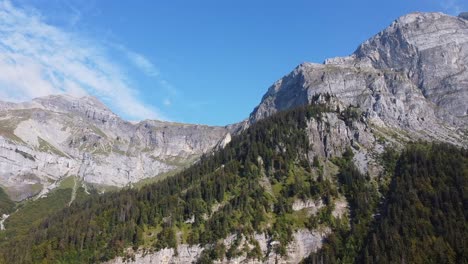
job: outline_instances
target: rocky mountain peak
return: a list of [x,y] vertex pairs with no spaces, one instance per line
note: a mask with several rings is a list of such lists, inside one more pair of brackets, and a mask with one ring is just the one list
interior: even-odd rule
[[439,13],[412,13],[405,16],[400,17],[387,28],[361,45],[354,54],[354,63],[369,64],[378,69],[399,71],[403,73],[422,91],[423,95],[440,108],[436,113],[441,119],[450,119],[449,114],[459,118],[466,126],[466,116],[468,112],[468,88],[467,56],[468,58],[468,20]]
[[86,118],[97,119],[104,122],[110,119],[119,119],[119,117],[112,112],[109,108],[96,98],[88,95],[80,97],[64,94],[54,95],[36,98],[32,100],[32,106],[39,104],[43,108],[47,110],[53,111],[73,114],[77,114],[81,116]]
[[468,20],[468,12],[463,12],[459,14],[458,17],[463,19]]
[[279,111],[312,102],[315,95],[322,94],[334,95],[345,106],[358,106],[372,124],[406,130],[417,137],[442,139],[454,142],[467,142],[465,137],[453,132],[468,127],[468,74],[467,70],[468,46],[468,20],[439,13],[412,13],[396,19],[391,25],[362,44],[350,56],[328,59],[322,64],[302,63],[290,73],[273,84],[263,98],[259,106],[254,110],[249,119],[249,124]]

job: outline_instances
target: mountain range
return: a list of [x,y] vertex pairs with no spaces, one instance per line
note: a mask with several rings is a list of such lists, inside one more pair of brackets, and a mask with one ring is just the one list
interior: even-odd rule
[[[276,174],[295,172],[331,180],[337,177],[343,187],[337,189],[320,185],[321,190],[330,190],[333,203],[324,198],[312,200],[309,193],[300,199],[296,189],[284,196],[290,199],[292,211],[302,211],[310,217],[330,204],[330,215],[338,219],[352,211],[356,190],[340,181],[358,175],[366,175],[367,181],[362,186],[374,181],[379,187],[385,175],[391,173],[381,157],[390,149],[402,150],[411,142],[422,141],[441,142],[460,148],[468,148],[468,19],[464,14],[456,17],[438,13],[411,13],[397,19],[388,27],[362,44],[350,56],[327,59],[324,63],[303,63],[271,86],[248,118],[238,123],[222,127],[186,124],[149,120],[131,122],[123,120],[97,99],[89,96],[78,98],[67,95],[48,96],[21,103],[0,102],[0,186],[11,200],[17,202],[45,197],[58,188],[62,182],[72,177],[88,193],[92,190],[106,192],[124,187],[139,187],[150,197],[154,193],[145,184],[156,182],[153,188],[159,190],[158,183],[167,184],[174,177],[191,177],[202,170],[207,175],[217,175],[219,169],[228,172],[229,157],[237,155],[246,161],[244,165],[231,165],[243,173],[260,175],[257,184],[271,194],[272,198],[259,199],[266,203],[274,201],[274,210],[266,214],[265,227],[254,226],[255,231],[269,229],[267,218],[276,219],[270,224],[276,225],[284,212],[276,208],[280,192],[274,188],[285,189],[293,180]],[[327,254],[313,255],[326,243],[324,238],[339,228],[330,224],[314,229],[298,223],[289,235],[289,240],[266,232],[257,232],[254,239],[246,235],[238,241],[231,233],[202,239],[203,227],[195,242],[211,242],[216,238],[224,246],[231,246],[235,243],[254,248],[258,246],[258,254],[263,256],[263,262],[287,262],[296,263],[309,256],[311,261]],[[202,258],[209,247],[194,246],[189,243],[155,244],[158,250],[150,254],[136,253],[139,263],[169,260],[173,262],[191,262]],[[168,210],[183,223],[209,223],[226,202],[224,196],[218,200],[217,208],[193,215],[194,219],[184,219],[175,211]],[[256,135],[258,142],[265,143],[251,154],[241,155],[244,144],[252,149],[256,143],[249,135]],[[257,131],[261,128],[276,131],[283,142],[271,143],[268,138],[272,135]],[[273,241],[291,242],[288,248],[280,248],[274,255],[270,250]],[[192,187],[181,184],[181,189],[174,190],[184,202]],[[368,191],[373,209],[377,208],[378,195]],[[171,217],[164,215],[158,222],[157,227],[166,226]],[[231,255],[237,261],[248,261],[248,255]],[[351,214],[349,226],[364,216]],[[294,125],[282,119],[285,112],[286,117],[297,121]],[[373,247],[365,248],[367,253],[378,255]],[[257,169],[247,170],[252,159]],[[235,198],[241,190],[236,189],[229,194]],[[52,218],[50,223],[70,220]],[[213,201],[203,196],[204,201],[211,206]],[[345,167],[352,172],[350,176],[343,172]],[[298,142],[308,142],[308,147],[300,146]],[[113,263],[123,262],[124,258],[116,258]],[[307,115],[308,119],[298,118],[298,114]],[[272,161],[265,158],[269,155],[276,158]],[[373,233],[378,235],[386,232],[377,230]],[[141,246],[141,239],[133,242]],[[148,226],[154,223],[148,219]],[[363,222],[370,225],[369,219]]]

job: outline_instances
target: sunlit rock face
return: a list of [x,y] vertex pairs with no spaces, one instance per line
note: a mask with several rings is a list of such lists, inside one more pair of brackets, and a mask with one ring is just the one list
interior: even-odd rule
[[88,97],[77,98],[65,95],[38,98],[26,103],[12,103],[0,102],[0,183],[15,200],[20,200],[36,194],[45,189],[53,188],[58,180],[68,176],[77,176],[89,183],[101,186],[115,186],[120,187],[182,168],[191,164],[201,155],[210,151],[218,145],[225,145],[231,138],[226,128],[146,120],[136,123],[127,122],[112,112],[96,98]]
[[[311,63],[303,63],[272,85],[247,120],[231,128],[236,131],[242,131],[252,124],[277,112],[307,104],[320,104],[331,110],[317,118],[312,118],[307,125],[307,135],[311,144],[309,156],[311,161],[316,156],[325,159],[340,155],[350,146],[354,154],[354,162],[361,172],[376,176],[381,170],[375,158],[382,152],[386,145],[400,145],[406,142],[416,140],[442,141],[461,146],[468,146],[468,65],[468,22],[465,15],[454,17],[439,13],[411,13],[396,20],[388,27],[360,45],[351,56],[327,59],[323,64]],[[354,118],[349,118],[346,113],[354,113]]]
[[413,138],[436,139],[462,145],[467,145],[467,139],[463,131],[468,126],[468,74],[467,70],[468,60],[468,20],[439,13],[412,13],[396,20],[387,28],[365,42],[350,56],[328,59],[322,64],[304,63],[271,86],[259,105],[250,116],[249,124],[279,111],[312,102],[320,94],[334,95],[343,107],[354,106],[360,109],[369,123],[381,127],[405,131]]

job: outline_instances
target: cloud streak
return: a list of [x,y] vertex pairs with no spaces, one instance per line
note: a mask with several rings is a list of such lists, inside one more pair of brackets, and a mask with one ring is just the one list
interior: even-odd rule
[[457,15],[463,11],[463,5],[457,0],[442,0],[440,3],[443,9],[445,9],[445,10],[453,15]]
[[123,49],[128,58],[133,64],[147,75],[151,77],[159,77],[160,74],[158,69],[146,58],[142,55],[138,53],[131,51],[127,49]]
[[[8,1],[0,1],[0,100],[17,101],[25,101],[36,97],[62,93],[72,94],[76,96],[93,95],[103,100],[118,113],[129,119],[136,120],[147,119],[166,119],[159,110],[142,102],[139,98],[138,90],[132,86],[132,80],[127,76],[123,67],[112,60],[109,54],[109,48],[91,39],[87,39],[76,34],[66,32],[45,22],[39,13],[15,7]],[[149,60],[142,55],[124,48],[124,52],[137,68],[153,78],[159,76],[159,71]]]

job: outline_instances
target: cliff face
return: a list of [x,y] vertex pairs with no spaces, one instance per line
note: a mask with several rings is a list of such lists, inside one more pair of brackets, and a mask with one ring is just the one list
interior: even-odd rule
[[412,13],[396,20],[389,27],[365,42],[351,56],[329,59],[323,64],[303,63],[292,72],[271,86],[258,107],[254,110],[249,119],[249,124],[281,110],[312,102],[315,96],[319,94],[335,95],[344,106],[355,106],[361,110],[368,123],[382,127],[405,131],[414,139],[422,138],[431,140],[436,139],[466,146],[468,141],[463,131],[467,129],[468,99],[468,74],[466,70],[468,51],[468,20],[437,13]]
[[225,128],[183,124],[147,120],[134,124],[123,120],[96,99],[91,97],[75,98],[63,95],[35,99],[30,102],[17,104],[0,102],[0,185],[4,187],[13,198],[20,200],[56,186],[56,182],[66,176],[78,176],[86,182],[96,185],[120,187],[182,168],[190,164],[202,154],[221,144],[225,144],[230,135]]
[[[275,242],[271,238],[264,234],[255,234],[254,239],[259,244],[261,252],[265,256],[264,259],[253,259],[243,255],[230,259],[225,258],[221,260],[217,260],[212,263],[218,264],[241,263],[259,264],[264,263],[282,263],[295,264],[300,263],[303,258],[321,247],[323,239],[330,230],[318,231],[312,232],[306,229],[302,229],[293,233],[293,241],[288,245],[286,256],[281,256],[275,253],[270,249]],[[204,248],[197,245],[192,245],[182,244],[177,247],[177,255],[174,249],[170,248],[163,249],[154,253],[134,252],[128,252],[132,255],[134,260],[125,260],[120,257],[106,263],[113,264],[133,263],[144,264],[159,263],[163,264],[176,263],[194,263],[201,257]],[[237,236],[232,235],[222,241],[229,248]],[[253,245],[249,244],[243,237],[239,248],[253,248]]]
[[[421,139],[443,141],[462,146],[468,146],[467,130],[468,126],[468,74],[466,70],[468,59],[468,21],[463,16],[453,17],[438,13],[414,13],[402,17],[393,22],[389,27],[365,42],[351,56],[328,59],[322,64],[304,63],[272,85],[247,120],[229,127],[230,132],[239,133],[252,124],[279,111],[289,109],[310,103],[323,105],[333,111],[309,120],[306,130],[310,144],[310,163],[316,155],[321,161],[340,155],[350,146],[354,154],[354,162],[360,171],[374,177],[383,172],[377,158],[387,145],[400,145],[408,141]],[[275,259],[262,250],[265,257],[263,261],[239,259],[229,261],[221,259],[220,263],[235,263],[243,261],[247,263],[297,263],[311,252],[320,248],[325,233],[316,237],[310,245],[292,242],[288,248],[288,257]],[[162,261],[173,264],[183,260],[194,261],[200,256],[202,249],[197,246],[191,247],[182,244],[178,249],[179,255],[174,255],[173,249],[166,249],[145,255],[136,253],[136,262],[148,263]],[[323,175],[333,175],[333,171],[325,166]],[[346,211],[347,203],[344,199],[340,208]],[[262,236],[255,236],[262,245]],[[121,263],[122,259],[117,259],[114,263]],[[309,241],[304,238],[299,241]]]

